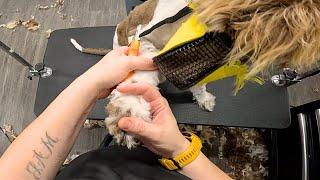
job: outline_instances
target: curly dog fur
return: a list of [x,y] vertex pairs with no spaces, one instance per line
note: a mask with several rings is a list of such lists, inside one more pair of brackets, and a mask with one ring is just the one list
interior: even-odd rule
[[309,69],[313,66],[317,65],[320,55],[320,0],[193,0],[196,4],[196,12],[198,12],[201,20],[208,25],[210,31],[220,31],[231,32],[235,40],[233,48],[229,54],[228,60],[240,59],[244,59],[250,62],[250,71],[247,75],[248,78],[261,72],[266,72],[273,66],[283,66],[304,71]]

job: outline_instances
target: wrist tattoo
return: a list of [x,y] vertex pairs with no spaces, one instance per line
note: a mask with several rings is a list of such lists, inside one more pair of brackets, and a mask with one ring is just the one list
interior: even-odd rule
[[46,151],[33,150],[33,159],[29,161],[25,169],[33,178],[38,180],[41,176],[46,167],[46,160],[48,160],[52,154],[55,146],[55,144],[59,142],[59,140],[58,138],[54,138],[48,134],[48,133],[46,130],[45,135],[41,140],[40,144],[44,146],[46,150]]

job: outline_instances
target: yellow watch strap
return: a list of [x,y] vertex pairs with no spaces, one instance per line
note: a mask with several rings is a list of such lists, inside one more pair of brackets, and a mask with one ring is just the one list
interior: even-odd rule
[[166,168],[170,170],[175,170],[180,169],[183,167],[184,167],[189,164],[197,158],[201,151],[202,145],[200,138],[194,134],[189,132],[187,133],[183,133],[187,139],[191,142],[189,147],[183,152],[177,156],[173,158],[165,158],[159,159],[159,162]]

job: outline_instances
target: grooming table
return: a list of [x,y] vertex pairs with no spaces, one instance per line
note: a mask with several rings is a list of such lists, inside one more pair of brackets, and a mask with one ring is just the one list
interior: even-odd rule
[[[287,89],[282,87],[277,87],[268,82],[262,86],[250,83],[247,83],[243,89],[235,96],[232,95],[234,80],[233,78],[228,78],[214,82],[208,85],[208,90],[216,96],[216,105],[213,112],[208,112],[201,109],[198,106],[192,99],[192,93],[185,91],[180,91],[167,82],[160,86],[162,94],[167,98],[174,113],[179,123],[217,125],[267,128],[287,128],[290,124],[290,116]],[[75,49],[70,42],[70,38],[74,38],[82,45],[88,47],[99,47],[112,48],[112,43],[115,27],[94,27],[90,28],[81,28],[57,30],[52,33],[48,43],[43,62],[53,70],[53,75],[47,78],[39,80],[34,109],[35,114],[38,115],[54,100],[56,96],[76,78],[101,59],[101,56],[90,55],[82,53]],[[103,119],[107,116],[105,113],[105,100],[100,100],[95,105],[88,118],[91,119]]]
[[125,0],[127,14],[129,14],[132,9],[136,6],[144,2],[140,0]]

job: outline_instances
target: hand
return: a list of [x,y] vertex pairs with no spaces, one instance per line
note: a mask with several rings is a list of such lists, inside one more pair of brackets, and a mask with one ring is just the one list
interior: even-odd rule
[[125,117],[121,119],[118,123],[119,128],[125,131],[130,134],[132,134],[139,138],[146,147],[155,153],[164,157],[171,158],[176,156],[187,149],[190,143],[182,134],[179,130],[176,120],[170,108],[168,103],[165,98],[163,98],[158,90],[150,85],[146,84],[138,83],[131,84],[125,84],[117,86],[117,90],[123,93],[127,93],[131,94],[140,95],[149,103],[150,103],[152,116],[152,122],[146,122],[141,119],[133,117]]
[[105,97],[109,93],[111,88],[115,86],[125,79],[131,71],[138,70],[152,70],[156,69],[151,58],[144,57],[138,56],[127,56],[128,47],[121,47],[116,49],[115,49],[110,52],[105,56],[96,64],[83,74],[82,77],[85,81],[89,83],[93,83],[97,89],[98,97],[101,98]]

